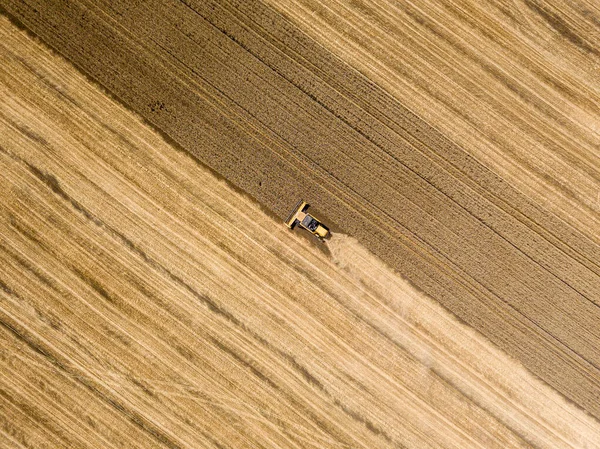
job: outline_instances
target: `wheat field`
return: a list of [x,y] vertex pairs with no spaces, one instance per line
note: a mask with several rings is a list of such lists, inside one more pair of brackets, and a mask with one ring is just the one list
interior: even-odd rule
[[352,238],[337,232],[327,244],[317,244],[286,229],[281,222],[157,133],[78,72],[72,65],[4,18],[0,22],[0,200],[0,448],[243,447],[313,447],[342,448],[409,447],[504,448],[515,447],[600,448],[600,423],[401,277]]
[[38,37],[128,109],[136,113],[177,150],[185,152],[246,193],[282,222],[300,198],[338,234],[350,235],[416,287],[593,417],[600,420],[600,99],[599,5],[589,0],[503,0],[495,2],[468,0],[371,0],[142,0],[5,0],[2,11],[17,25]]

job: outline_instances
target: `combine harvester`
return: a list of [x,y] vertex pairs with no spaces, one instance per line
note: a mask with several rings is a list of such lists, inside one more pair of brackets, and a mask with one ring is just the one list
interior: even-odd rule
[[322,241],[330,235],[329,229],[313,216],[307,213],[307,209],[311,206],[304,201],[300,200],[288,218],[285,223],[291,230],[297,225],[308,231]]

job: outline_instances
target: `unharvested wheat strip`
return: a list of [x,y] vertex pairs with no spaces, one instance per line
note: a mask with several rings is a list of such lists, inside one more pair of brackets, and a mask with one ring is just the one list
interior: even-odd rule
[[[459,14],[450,15],[452,2],[437,3],[417,2],[403,6],[400,14],[398,6],[381,0],[378,7],[366,6],[368,13],[349,2],[324,3],[314,0],[301,2],[270,2],[273,6],[307,31],[324,46],[330,48],[369,77],[380,82],[406,105],[420,115],[442,125],[442,131],[485,163],[518,185],[528,188],[549,208],[565,218],[564,207],[574,212],[567,218],[580,220],[579,225],[586,226],[590,236],[595,239],[600,223],[597,218],[600,160],[596,150],[600,137],[598,77],[592,67],[592,58],[583,58],[575,52],[558,53],[568,45],[558,39],[552,52],[547,49],[540,55],[540,42],[530,40],[489,52],[489,58],[507,57],[498,66],[508,67],[517,83],[535,93],[545,92],[539,98],[560,113],[577,118],[568,128],[564,123],[549,127],[547,117],[529,107],[516,114],[506,106],[514,107],[514,93],[504,87],[489,89],[490,83],[499,83],[482,70],[480,62],[470,60],[452,44],[415,21],[408,13],[416,14],[429,25],[437,19],[437,26],[443,28],[474,52],[488,44],[489,35],[485,37]],[[457,127],[459,116],[445,112],[447,107],[424,91],[425,83],[415,88],[406,77],[406,70],[423,80],[425,71],[429,77],[427,88],[437,90],[435,79],[449,92],[454,88],[460,89],[463,103],[455,106],[465,109],[465,120]],[[531,64],[547,64],[552,60],[555,65],[546,69],[568,86],[575,82],[581,93],[577,101],[572,101],[557,87],[540,78],[539,72],[532,72]],[[505,19],[490,7],[467,3],[459,6],[477,10],[477,19],[500,25]],[[578,193],[578,198],[568,198],[535,172],[550,174]],[[509,112],[519,119],[537,117],[537,124],[519,134],[514,129],[514,122],[506,121]],[[569,139],[562,139],[559,147],[551,141],[540,143],[538,133],[570,132]],[[585,175],[566,162],[572,153],[586,161],[591,171]],[[472,129],[470,122],[480,116],[493,116],[494,128],[481,125],[480,130]],[[495,96],[504,112],[495,112],[479,98],[486,95]],[[578,59],[579,69],[565,67],[564,55]],[[512,62],[513,52],[521,52],[521,65],[517,68]],[[383,27],[380,18],[389,19],[395,28]],[[496,130],[503,128],[510,139],[499,136]],[[542,21],[536,30],[549,35]],[[509,148],[519,156],[505,152],[503,148]],[[512,39],[513,35],[504,31],[505,38]],[[424,52],[431,53],[431,58],[423,58]],[[503,141],[504,147],[498,147],[499,138]],[[483,77],[490,79],[486,84],[481,81]],[[486,93],[479,84],[488,86]],[[477,90],[481,91],[476,98],[473,94]],[[403,47],[404,51],[389,51]],[[525,7],[529,16],[533,12]],[[512,6],[522,4],[517,0]],[[579,74],[580,80],[572,81]],[[421,39],[413,39],[421,33]],[[535,173],[529,177],[525,173]]]

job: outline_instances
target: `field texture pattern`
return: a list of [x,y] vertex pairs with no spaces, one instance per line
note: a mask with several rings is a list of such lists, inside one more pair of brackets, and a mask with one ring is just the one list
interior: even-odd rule
[[312,247],[184,153],[175,149],[131,113],[120,107],[63,60],[3,19],[0,23],[0,70],[2,103],[0,107],[0,288],[0,447],[47,448],[207,447],[312,448],[446,447],[465,448],[599,448],[600,424],[422,293],[418,292],[352,239],[337,233],[324,251]]
[[30,30],[183,148],[283,219],[300,197],[315,205],[335,229],[353,236],[441,304],[596,418],[600,418],[600,90],[599,9],[595,2],[518,0],[501,2],[459,1],[318,1],[80,0],[5,0],[6,13],[15,21]]

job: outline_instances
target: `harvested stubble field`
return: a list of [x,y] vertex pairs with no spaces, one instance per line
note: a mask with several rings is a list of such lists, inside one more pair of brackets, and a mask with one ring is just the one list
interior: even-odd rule
[[[587,2],[443,2],[193,1],[7,1],[2,26],[1,102],[0,346],[0,445],[18,447],[598,447],[600,436],[600,99],[598,8]],[[283,219],[300,196],[312,203],[336,232],[325,247],[291,233],[252,200],[207,171],[202,161]],[[13,22],[28,28],[69,60],[52,53]],[[142,116],[154,129],[111,99],[110,94]],[[367,247],[410,281],[406,281],[360,245]],[[103,93],[69,63],[107,88]]]

